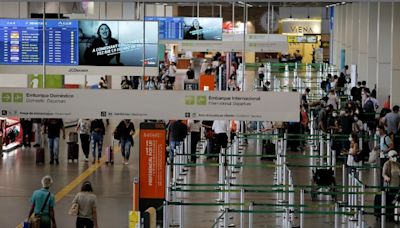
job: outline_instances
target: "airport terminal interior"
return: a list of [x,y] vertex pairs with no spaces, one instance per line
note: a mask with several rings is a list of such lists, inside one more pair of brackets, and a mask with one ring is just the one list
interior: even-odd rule
[[0,153],[0,227],[53,227],[123,228],[184,227],[190,228],[251,227],[349,227],[353,228],[400,227],[400,112],[400,41],[400,2],[379,0],[342,2],[330,1],[196,0],[40,1],[0,1]]

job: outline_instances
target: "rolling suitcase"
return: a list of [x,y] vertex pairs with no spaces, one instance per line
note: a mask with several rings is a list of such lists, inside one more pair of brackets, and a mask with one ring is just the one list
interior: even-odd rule
[[45,151],[43,147],[37,147],[36,150],[36,164],[44,164],[45,162]]
[[70,159],[73,163],[75,159],[76,160],[78,161],[79,155],[79,144],[71,142],[68,143],[68,149],[67,156],[68,162]]
[[107,147],[106,148],[106,165],[110,164],[113,165],[114,163],[114,141],[112,138],[112,145],[111,145]]
[[262,153],[261,160],[274,160],[275,152],[275,144],[271,143],[272,142],[267,142],[264,140],[263,139],[262,148]]

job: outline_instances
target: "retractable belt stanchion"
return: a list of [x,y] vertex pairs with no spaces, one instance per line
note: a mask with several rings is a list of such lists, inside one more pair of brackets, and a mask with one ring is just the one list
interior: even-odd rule
[[[344,163],[342,166],[342,186],[345,186],[347,182],[346,179],[346,166]],[[342,201],[345,202],[346,202],[346,194],[343,193],[342,196]]]
[[320,135],[319,152],[319,165],[322,166],[323,164],[324,148],[324,139],[323,134]]
[[249,206],[249,225],[248,223],[249,227],[248,225],[249,228],[253,228],[253,214],[252,212],[254,208],[254,204],[252,201],[251,204]]
[[172,186],[171,185],[172,182],[171,177],[171,164],[167,163],[166,168],[166,177],[165,184],[166,198],[164,203],[163,214],[163,228],[165,228],[169,227],[169,217],[170,219],[169,212],[169,207],[168,202],[171,201],[171,194],[173,194],[171,190],[170,192]]
[[[225,160],[224,162],[225,156],[225,148],[221,148],[221,151],[219,155],[219,179],[218,184],[220,185],[219,189],[223,189],[223,185],[225,182]],[[223,202],[223,193],[221,190],[219,193],[219,197],[217,201],[222,202]]]
[[183,212],[184,214],[183,205],[182,206],[183,202],[184,201],[180,201],[181,203],[179,206],[179,217],[180,221],[179,222],[179,227],[182,228],[184,227],[184,216]]
[[339,202],[335,202],[335,208],[334,212],[335,210],[334,221],[334,228],[340,228],[340,222],[339,207]]
[[385,189],[384,188],[381,192],[381,226],[382,228],[386,227],[386,197],[387,197]]
[[244,228],[244,212],[243,214],[245,199],[245,189],[242,188],[240,192],[240,208],[241,212],[240,213],[240,228]]
[[178,169],[176,181],[178,182],[183,181],[183,178],[180,176],[183,175],[183,168],[182,164],[184,163],[184,156],[185,158],[184,151],[184,145],[181,145],[184,143],[180,143],[178,147],[178,154],[175,156],[177,156],[179,165],[178,164],[177,171]]
[[304,225],[304,215],[303,211],[304,213],[305,199],[305,191],[306,190],[302,189],[300,191],[300,206],[301,204],[299,211],[300,209],[300,228],[305,228]]

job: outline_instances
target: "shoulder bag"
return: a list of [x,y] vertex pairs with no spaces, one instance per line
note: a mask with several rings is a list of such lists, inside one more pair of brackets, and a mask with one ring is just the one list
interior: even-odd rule
[[40,228],[40,218],[48,201],[51,194],[50,192],[49,192],[43,205],[42,206],[41,210],[40,211],[39,215],[34,215],[36,216],[31,217],[29,221],[30,225],[31,228]]

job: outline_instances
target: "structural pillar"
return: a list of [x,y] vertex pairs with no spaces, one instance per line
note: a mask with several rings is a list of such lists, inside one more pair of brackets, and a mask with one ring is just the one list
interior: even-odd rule
[[[378,46],[377,55],[377,75],[376,73],[377,81],[377,98],[381,107],[382,107],[384,102],[390,94],[391,84],[391,73],[392,67],[391,63],[392,43],[392,2],[378,2],[378,29],[377,48]],[[372,89],[373,85],[368,86]]]
[[368,38],[367,36],[368,42],[368,71],[367,84],[368,86],[373,88],[376,84],[377,66],[377,37],[378,29],[377,31],[378,24],[378,20],[376,19],[378,15],[378,3],[374,2],[370,2],[368,3],[369,7],[369,18],[371,18],[368,22]]
[[369,16],[368,3],[359,3],[359,13],[358,46],[358,81],[367,81],[368,75],[368,38],[367,40],[368,34]]
[[342,57],[344,60],[345,56],[345,54],[343,57],[342,49],[344,49],[345,51],[346,45],[346,25],[347,19],[346,8],[344,5],[337,7],[340,8],[340,15],[339,15],[341,19],[339,27],[340,26],[339,30],[340,34],[340,41],[339,55],[338,53],[339,58],[339,62],[338,66],[340,70],[344,67],[341,63],[342,63]]
[[390,86],[391,102],[391,106],[396,105],[400,105],[400,91],[399,87],[400,83],[400,44],[399,40],[400,34],[400,14],[398,13],[400,9],[400,3],[396,2],[397,3],[393,3],[392,10],[392,28],[391,37],[392,45],[391,52],[392,66],[392,70]]
[[352,59],[352,38],[354,33],[353,26],[353,22],[352,24],[353,18],[353,9],[352,11],[353,6],[352,5],[354,4],[347,4],[345,5],[346,13],[346,18],[345,29],[346,27],[345,34],[345,49],[346,51],[345,55],[346,57],[345,61],[346,65],[351,65]]
[[358,3],[353,3],[351,4],[352,8],[352,43],[351,50],[352,56],[351,54],[352,59],[348,62],[351,64],[358,64],[358,60],[359,44],[359,30],[358,32],[360,22],[359,21],[359,10],[360,4]]
[[340,7],[334,7],[334,25],[333,32],[334,33],[330,34],[333,38],[333,48],[332,52],[333,52],[331,56],[332,56],[332,61],[333,65],[339,66],[340,61],[339,59],[341,46],[340,43],[340,23],[342,18],[340,16]]

